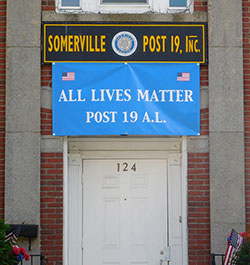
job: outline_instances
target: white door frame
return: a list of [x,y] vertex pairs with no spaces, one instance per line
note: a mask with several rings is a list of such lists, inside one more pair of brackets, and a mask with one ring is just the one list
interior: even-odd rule
[[[64,206],[63,215],[63,264],[68,265],[68,259],[69,255],[68,250],[68,242],[69,238],[68,231],[69,224],[68,219],[68,215],[69,211],[68,206],[68,169],[69,155],[81,160],[85,158],[101,158],[103,157],[108,158],[107,151],[114,151],[111,157],[118,151],[122,152],[125,158],[127,152],[135,151],[136,157],[141,158],[161,158],[174,157],[177,152],[181,155],[182,185],[183,196],[182,197],[182,214],[183,220],[182,224],[183,232],[183,265],[188,265],[188,244],[187,221],[187,139],[186,135],[181,138],[77,138],[69,138],[65,135],[63,143],[63,156],[64,160],[63,173],[63,181],[64,185],[63,190],[63,200]],[[150,151],[148,154],[143,151]],[[110,147],[110,143],[112,143],[112,148]]]

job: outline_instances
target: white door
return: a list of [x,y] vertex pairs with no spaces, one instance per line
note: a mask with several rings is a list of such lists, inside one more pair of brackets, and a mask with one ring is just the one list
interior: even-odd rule
[[112,159],[90,160],[87,159],[83,161],[83,170],[84,174],[83,185],[83,265],[153,265],[168,264],[160,261],[167,258],[166,246],[168,246],[167,201],[167,169],[168,167],[166,159],[132,159],[110,160]]

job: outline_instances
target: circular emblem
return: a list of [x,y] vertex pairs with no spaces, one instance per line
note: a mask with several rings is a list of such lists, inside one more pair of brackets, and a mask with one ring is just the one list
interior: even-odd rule
[[135,36],[131,33],[127,31],[123,31],[118,33],[113,37],[112,42],[112,47],[115,53],[121,56],[129,56],[133,54],[136,51],[137,47],[137,40]]

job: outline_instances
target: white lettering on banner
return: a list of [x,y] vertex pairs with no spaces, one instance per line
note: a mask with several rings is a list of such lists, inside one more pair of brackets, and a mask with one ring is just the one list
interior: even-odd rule
[[103,112],[103,113],[99,111],[95,112],[87,111],[86,114],[86,123],[91,123],[93,121],[97,123],[102,123],[100,122],[106,123],[110,122],[112,123],[116,122],[115,117],[116,119],[117,112],[115,111],[107,111]]
[[[65,92],[65,90],[63,89],[60,94],[58,102],[85,102],[86,99],[82,97],[82,91],[81,89],[77,89],[77,95],[72,88]],[[67,92],[67,95],[66,94],[66,93]],[[67,96],[68,95],[68,98]]]
[[148,90],[144,90],[138,89],[137,92],[137,101],[153,102],[193,102],[193,97],[192,99],[193,91],[191,90],[154,90],[152,91]]
[[[153,90],[147,90],[137,89],[137,102],[143,101],[148,102],[192,102],[194,101],[192,97],[194,92],[191,90],[169,90],[165,89]],[[93,102],[103,102],[107,101],[109,102],[113,101],[120,102],[129,102],[132,98],[131,93],[131,89],[102,89],[98,90],[94,89],[91,89],[91,97],[89,100]],[[83,97],[84,89],[79,89],[75,90],[71,89],[66,90],[62,89],[59,97],[58,102],[84,102],[87,100]]]
[[[132,95],[134,98],[137,102],[177,102],[193,102],[193,90],[169,89],[150,90],[136,89],[133,90],[129,89],[92,89],[84,96],[84,89],[62,89],[59,97],[58,102],[63,103],[67,102],[67,104],[72,103],[89,101],[92,102],[110,102],[114,101],[119,102],[123,102],[125,103],[132,100]],[[143,123],[166,123],[166,120],[160,118],[161,114],[158,112],[147,112],[139,113],[135,110],[131,111],[126,111],[120,112],[112,110],[114,111],[85,111],[85,123],[116,123],[118,119],[123,123],[134,123],[140,121]],[[132,90],[134,94],[131,95]]]
[[[165,120],[161,120],[159,116],[161,114],[158,112],[154,112],[149,114],[148,112],[143,113],[141,117],[139,115],[136,111],[133,111],[129,112],[122,112],[123,119],[122,120],[123,123],[134,123],[139,119],[144,123],[166,123],[166,121]],[[116,122],[116,118],[119,112],[115,111],[106,111],[102,112],[98,111],[97,112],[87,111],[86,114],[86,123],[110,123],[108,122],[114,123]]]
[[155,112],[154,114],[156,115],[153,117],[155,119],[150,119],[150,117],[148,113],[149,112],[145,112],[144,116],[143,117],[142,122],[145,123],[145,122],[148,123],[166,123],[166,121],[164,120],[160,120],[159,117],[159,112]]
[[138,119],[138,113],[135,111],[130,112],[128,116],[128,112],[127,111],[122,113],[123,115],[123,120],[122,122],[124,123],[131,122],[133,123],[137,121]]
[[130,96],[131,90],[129,89],[124,89],[126,90],[120,89],[100,89],[98,92],[96,89],[92,89],[91,91],[92,95],[91,101],[113,101],[111,100],[118,101],[126,101],[126,102],[131,100],[131,94]]
[[68,101],[64,90],[63,89],[61,93],[58,101],[61,102],[62,101],[67,102]]

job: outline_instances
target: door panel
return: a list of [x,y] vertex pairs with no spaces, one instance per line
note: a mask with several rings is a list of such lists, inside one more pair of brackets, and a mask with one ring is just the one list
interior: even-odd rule
[[160,252],[167,244],[167,161],[164,159],[157,159],[153,160],[147,159],[123,160],[84,160],[83,164],[84,176],[83,207],[83,255],[84,265],[113,265],[117,264],[122,265],[159,265],[161,257]]

